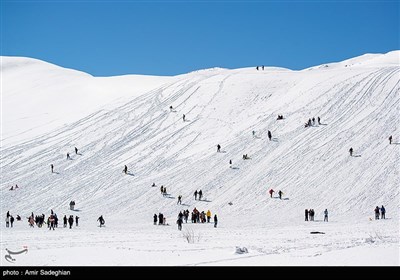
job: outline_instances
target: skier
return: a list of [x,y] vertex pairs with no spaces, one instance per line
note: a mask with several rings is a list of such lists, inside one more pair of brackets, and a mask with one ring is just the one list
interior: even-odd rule
[[199,200],[201,200],[202,196],[202,190],[200,190],[198,194],[199,194]]
[[173,106],[172,105],[169,107],[170,111],[174,110],[173,109]]
[[271,131],[268,130],[268,137],[271,142],[272,135]]
[[353,154],[353,150],[352,146],[349,150],[350,156],[354,155]]
[[182,196],[180,194],[178,197],[178,200],[177,204],[182,204],[181,201]]
[[270,196],[272,199],[272,196],[275,191],[271,188],[269,191]]
[[18,215],[17,214],[16,219],[17,221],[21,221],[21,217]]
[[70,159],[71,159],[69,153],[67,153],[67,160]]
[[280,199],[282,199],[282,195],[283,193],[280,189],[278,193]]
[[163,194],[164,190],[164,188],[162,184],[160,188],[161,194]]
[[75,149],[75,153],[78,154],[78,150],[76,146]]
[[218,143],[217,148],[217,152],[220,152],[220,149],[221,147]]
[[308,221],[309,212],[308,209],[305,209],[305,221]]
[[64,228],[67,227],[67,219],[66,214],[63,218],[63,224]]
[[185,122],[185,114],[183,114],[183,122]]
[[232,167],[232,160],[229,161],[230,167],[231,169]]
[[105,221],[102,215],[96,220],[99,221],[100,225],[99,224],[100,227],[105,224]]
[[393,135],[389,136],[389,143],[392,144],[392,136]]
[[8,190],[12,190],[10,191],[14,190],[13,186],[10,186],[12,187]]
[[17,184],[16,184],[15,188],[13,189],[15,189],[19,188]]
[[126,174],[127,174],[128,170],[128,168],[125,164],[123,172]]
[[154,214],[153,219],[154,225],[157,225],[157,216],[158,215]]
[[262,70],[264,70],[264,65],[262,65]]
[[197,200],[197,196],[198,194],[197,190],[194,192],[195,200]]
[[[382,206],[380,209],[381,211],[381,219],[385,219],[385,215],[386,211],[383,205]],[[11,225],[12,227],[12,222]]]
[[253,129],[252,133],[254,139],[255,137],[255,131]]
[[10,219],[10,224],[12,228],[13,226],[14,218],[11,214]]
[[155,183],[153,181],[152,187],[156,187]]
[[53,172],[54,169],[54,165],[52,164],[51,164],[51,171],[53,174],[54,170]]
[[313,117],[312,120],[312,124],[315,125],[315,117]]
[[259,70],[259,66],[256,66],[256,70]]
[[218,221],[217,216],[215,213],[214,218],[214,226],[216,229]]
[[316,118],[318,119],[318,124],[320,125],[321,124],[320,119],[320,117]]
[[77,216],[75,216],[75,219],[76,227],[78,227],[78,223],[79,217]]
[[329,210],[325,209],[324,214],[324,221],[328,222],[328,211]]

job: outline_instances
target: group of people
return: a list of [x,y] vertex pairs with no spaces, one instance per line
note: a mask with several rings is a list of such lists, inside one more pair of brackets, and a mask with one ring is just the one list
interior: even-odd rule
[[[194,208],[191,214],[191,222],[194,223],[207,223],[205,222],[210,223],[212,215],[210,210],[209,209],[206,213],[203,211],[201,212]],[[178,214],[177,224],[178,226],[178,230],[181,230],[184,219],[186,224],[187,223],[189,215],[189,209],[182,211]],[[214,225],[215,229],[217,227],[218,219],[216,213],[214,216]],[[155,223],[156,225],[156,220]]]
[[12,228],[13,226],[14,220],[15,220],[13,216],[9,213],[9,210],[6,215],[6,227],[10,227],[10,223],[11,225]]
[[386,211],[385,207],[382,205],[380,209],[377,205],[374,211],[375,213],[375,220],[378,220],[381,213],[381,219],[385,219],[385,215]]
[[196,190],[194,193],[195,200],[197,200],[197,195],[199,198],[198,200],[201,200],[203,195],[203,193],[201,189],[198,191]]
[[278,115],[277,120],[282,120],[283,119],[283,115]]
[[[273,193],[276,192],[271,188],[269,191],[270,197],[272,198],[273,197]],[[279,189],[278,194],[280,199],[282,199],[283,192],[280,190]]]
[[[64,228],[67,227],[67,221],[70,227],[69,228],[71,229],[73,225],[74,221],[74,219],[73,215],[70,215],[68,219],[66,215],[65,215],[63,219],[63,222]],[[79,218],[78,216],[75,216],[75,222],[76,226],[78,226],[78,222]]]
[[162,185],[161,184],[160,190],[162,195],[165,196],[167,195],[167,188]]
[[[315,211],[314,209],[305,209],[305,221],[314,221]],[[324,213],[324,221],[328,222],[328,211],[326,208],[323,213]]]
[[158,221],[158,225],[168,225],[166,223],[166,219],[164,215],[165,214],[159,213],[157,217],[157,214],[154,214],[153,218],[154,226],[155,224],[156,226]]
[[315,212],[314,209],[305,209],[305,221],[314,221]]
[[[45,214],[38,215],[34,215],[33,211],[29,217],[27,217],[27,218],[29,226],[33,228],[35,224],[39,227],[37,228],[42,228],[43,224],[47,224],[48,227],[51,231],[51,229],[56,230],[54,229],[58,227],[58,218],[56,213],[52,210],[46,221],[45,216]],[[71,229],[74,221],[74,218],[72,214],[67,220],[67,216],[65,215],[63,219],[64,225],[64,227],[66,227],[68,222],[70,226]],[[11,227],[13,226],[14,218],[7,210],[6,219],[6,228],[7,226],[8,228],[11,223]],[[76,226],[78,226],[78,222],[79,218],[78,216],[75,216],[75,222]],[[21,221],[21,218],[18,214],[16,217],[17,221]]]
[[260,66],[256,66],[256,70],[259,70],[260,67],[263,71],[264,69],[264,65]]
[[[314,126],[315,124],[315,117],[312,117],[314,118],[308,120],[305,124],[305,128],[306,127]],[[317,120],[319,125],[321,124],[320,120],[321,121],[320,117],[317,118]]]

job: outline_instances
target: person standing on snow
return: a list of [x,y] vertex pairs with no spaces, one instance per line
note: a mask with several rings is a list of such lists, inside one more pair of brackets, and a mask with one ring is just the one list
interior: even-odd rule
[[100,225],[99,224],[100,227],[105,224],[105,221],[102,215],[96,220],[99,221]]
[[328,211],[329,210],[325,209],[324,214],[324,221],[328,222]]
[[382,206],[380,209],[381,211],[381,219],[385,219],[385,215],[386,211],[383,205]]
[[353,154],[353,150],[352,146],[349,150],[350,156],[354,155]]
[[269,191],[270,196],[272,199],[272,196],[274,192],[275,191],[271,188]]
[[182,226],[183,222],[182,218],[178,218],[177,222],[178,226],[178,230],[182,230]]

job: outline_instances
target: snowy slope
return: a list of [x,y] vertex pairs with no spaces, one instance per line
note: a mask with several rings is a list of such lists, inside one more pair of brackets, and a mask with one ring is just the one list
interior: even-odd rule
[[[380,227],[369,220],[376,205],[385,205],[388,212],[387,229],[379,241],[391,250],[390,264],[400,264],[393,258],[398,250],[400,197],[399,192],[399,77],[400,71],[399,50],[384,54],[367,55],[337,63],[318,66],[299,71],[268,67],[264,71],[247,68],[233,70],[217,68],[198,71],[174,77],[127,77],[94,78],[86,74],[22,58],[3,58],[3,110],[1,204],[2,215],[9,210],[26,218],[31,212],[47,214],[52,208],[60,215],[75,213],[68,210],[68,202],[75,200],[86,231],[102,244],[121,234],[129,236],[125,230],[126,222],[133,222],[138,240],[158,240],[160,234],[172,234],[176,240],[175,226],[166,232],[151,225],[153,213],[163,212],[173,226],[179,210],[196,208],[217,213],[224,231],[219,238],[206,230],[204,240],[218,240],[211,247],[216,249],[228,232],[233,237],[225,241],[230,244],[245,237],[263,255],[311,249],[306,236],[283,233],[314,229],[315,225],[304,222],[304,208],[316,209],[316,220],[321,221],[325,207],[330,211],[330,225],[317,225],[333,232],[333,236],[318,244],[315,256],[325,253],[321,248],[340,250],[368,243],[368,237]],[[101,214],[105,215],[110,235],[97,236],[96,219]],[[267,191],[270,187],[284,192],[283,200],[268,197]],[[305,128],[304,123],[310,118],[320,116],[322,124]],[[265,248],[264,236],[270,234],[277,236],[272,248]],[[195,257],[193,263],[172,258],[172,264],[208,264]],[[24,116],[12,111],[7,104],[23,104]],[[205,201],[195,201],[192,194],[197,189],[202,189]],[[128,247],[137,249],[130,238],[121,237]],[[170,196],[164,198],[158,189],[165,185]],[[106,264],[132,264],[122,258],[120,263],[105,259]],[[35,96],[44,93],[43,99],[29,98],[28,87]],[[21,240],[28,232],[24,223],[20,232]],[[130,176],[122,173],[124,164],[129,166]],[[336,257],[324,257],[320,264],[325,264]],[[2,245],[19,244],[10,240],[2,240]],[[222,256],[225,265],[238,265]],[[183,206],[177,205],[177,197],[183,195]],[[17,184],[21,187],[15,191],[9,191],[10,186]],[[387,138],[392,135],[396,144],[389,145]],[[279,251],[285,242],[289,242],[287,251]],[[348,151],[352,146],[356,155],[350,158]],[[81,155],[73,154],[74,146],[78,147]],[[251,159],[242,161],[242,154],[248,154]],[[278,114],[284,114],[284,120],[275,120]],[[272,141],[268,141],[267,130],[272,132]],[[216,152],[216,144],[222,145],[221,153]],[[133,264],[141,264],[144,260],[139,257]],[[51,162],[57,173],[50,174]],[[355,227],[359,229],[351,236],[347,236]],[[75,236],[67,234],[64,238],[74,240]],[[262,258],[252,264],[265,264]],[[105,95],[109,89],[115,89],[110,96]],[[21,76],[29,82],[20,84]],[[69,115],[65,108],[74,108]],[[67,151],[73,160],[66,160]],[[281,264],[290,264],[283,257]],[[233,161],[233,168],[229,168],[229,160]],[[360,264],[370,264],[368,258]],[[167,242],[166,247],[178,245]],[[169,112],[170,104],[176,111]],[[251,137],[255,129],[257,138]],[[135,84],[143,85],[136,90]],[[157,188],[150,187],[155,181]],[[187,121],[181,120],[184,113]],[[51,117],[43,117],[47,112]]]
[[105,106],[113,108],[117,102],[126,102],[127,98],[131,98],[150,90],[172,79],[171,77],[160,77],[133,75],[110,77],[93,77],[88,74],[74,70],[59,67],[36,59],[17,57],[1,57],[2,89],[2,137],[3,145],[14,144],[34,137],[52,130],[64,124],[78,120]]

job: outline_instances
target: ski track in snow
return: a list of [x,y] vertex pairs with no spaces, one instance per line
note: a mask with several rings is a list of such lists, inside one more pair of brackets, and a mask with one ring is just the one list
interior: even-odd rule
[[[48,131],[42,135],[1,147],[1,210],[3,218],[7,211],[22,216],[22,222],[15,222],[15,229],[1,229],[1,248],[19,248],[27,244],[30,253],[19,257],[22,261],[16,265],[294,265],[307,265],[307,260],[318,265],[374,265],[367,256],[386,250],[391,252],[385,260],[388,265],[399,265],[399,144],[388,145],[387,137],[393,135],[395,144],[400,142],[399,121],[400,65],[376,65],[370,64],[351,67],[297,71],[239,69],[211,69],[179,76],[169,82],[107,108],[101,108],[78,120]],[[202,235],[198,243],[188,244],[177,230],[175,222],[178,211],[195,208],[218,214],[219,226],[215,230],[212,225],[184,224],[182,229],[191,228]],[[79,228],[51,230],[27,227],[26,219],[31,213],[48,215],[51,208],[61,217],[75,214],[81,216]],[[388,220],[369,220],[376,205],[386,205]],[[152,215],[163,212],[171,226],[152,226]],[[303,222],[305,208],[316,209],[315,222]],[[342,252],[349,256],[362,252],[366,257],[352,261],[346,258],[340,261],[336,256]],[[322,124],[304,128],[304,123],[310,118],[320,116]],[[284,191],[283,199],[269,197],[269,188]],[[234,254],[235,246],[246,246],[250,253],[241,255]],[[106,228],[96,228],[96,220],[102,214],[106,220]],[[194,200],[193,193],[201,188],[204,195],[203,201]],[[330,223],[322,223],[324,208],[329,209]],[[80,256],[74,260],[63,256],[63,250]],[[160,185],[166,186],[169,196],[163,197],[160,193]],[[68,203],[75,199],[77,212],[69,210]],[[326,235],[309,235],[312,230],[325,231]],[[183,195],[182,205],[176,205],[178,195]],[[17,183],[20,188],[9,192],[10,186]],[[122,172],[125,163],[128,167],[128,176]],[[284,114],[284,120],[275,120],[278,114]],[[272,141],[268,141],[267,130],[272,132]],[[352,146],[355,156],[350,157],[348,151]],[[217,143],[222,146],[220,154],[216,152]],[[74,146],[79,148],[79,154],[72,153]],[[72,160],[65,159],[67,151],[71,154]],[[248,154],[251,159],[243,160],[242,154]],[[52,162],[56,173],[49,172]],[[256,130],[256,138],[252,137],[251,131]],[[229,160],[234,162],[229,169]]]

